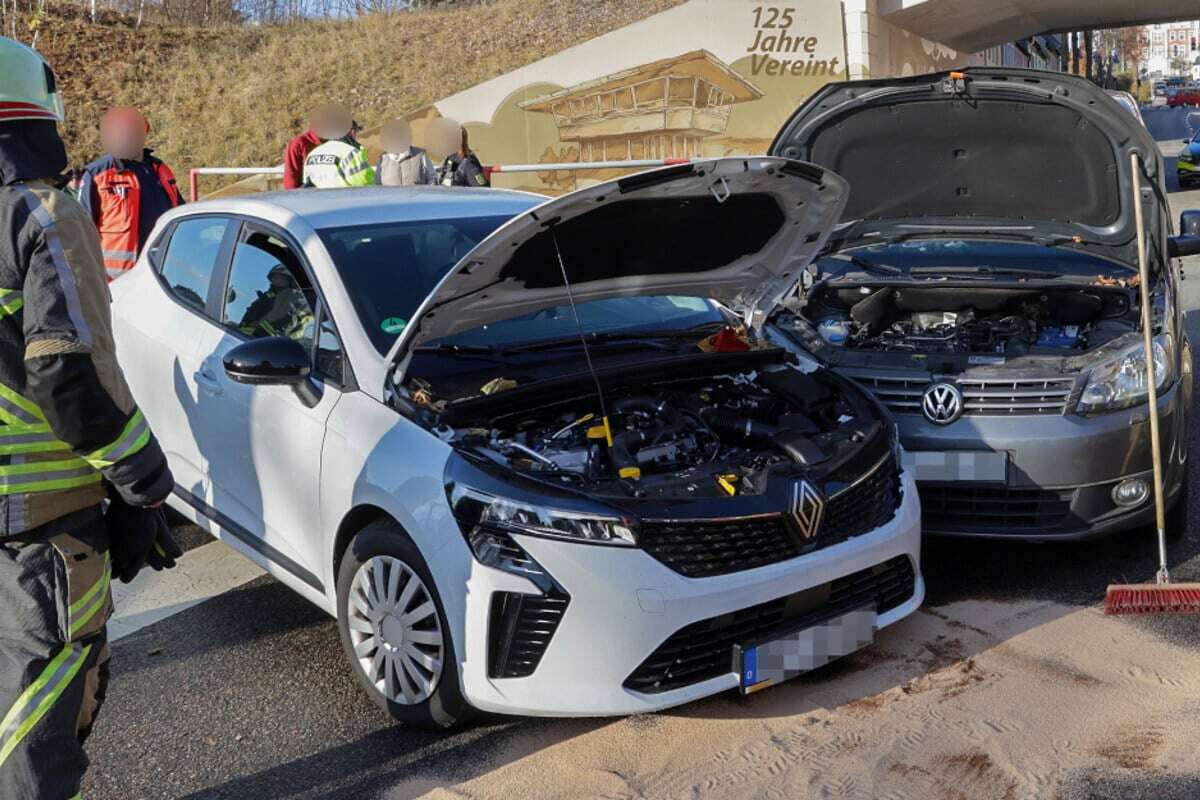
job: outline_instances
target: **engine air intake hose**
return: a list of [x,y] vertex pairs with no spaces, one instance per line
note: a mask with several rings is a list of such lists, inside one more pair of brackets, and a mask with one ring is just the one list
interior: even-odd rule
[[828,456],[808,437],[801,432],[757,421],[731,412],[718,410],[710,410],[702,414],[703,419],[718,433],[745,440],[770,444],[800,464],[811,465],[827,460]]

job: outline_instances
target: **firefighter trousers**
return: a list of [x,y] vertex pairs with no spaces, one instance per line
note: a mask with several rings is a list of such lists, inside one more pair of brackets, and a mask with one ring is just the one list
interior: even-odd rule
[[108,534],[98,512],[94,519],[68,531],[49,536],[0,541],[0,798],[7,800],[66,800],[79,797],[81,782],[89,761],[82,747],[104,698],[108,677],[109,652],[105,626],[112,612]]

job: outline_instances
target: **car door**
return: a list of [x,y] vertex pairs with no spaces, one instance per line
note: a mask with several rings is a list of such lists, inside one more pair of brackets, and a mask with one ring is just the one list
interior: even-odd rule
[[204,215],[182,219],[169,228],[152,244],[148,256],[154,272],[136,272],[122,278],[114,309],[114,327],[120,360],[136,400],[149,421],[171,467],[177,487],[200,498],[207,495],[208,484],[202,443],[209,435],[199,411],[206,399],[197,383],[203,354],[198,347],[215,326],[207,311],[211,285],[232,248],[236,226],[228,217]]
[[[201,346],[205,352],[197,375],[201,392],[214,400],[201,411],[205,431],[213,433],[202,442],[211,487],[211,505],[225,518],[221,525],[261,555],[264,560],[317,591],[321,591],[320,532],[317,526],[321,453],[327,419],[345,387],[337,336],[301,251],[282,231],[250,222],[243,223],[216,298],[218,327]],[[312,355],[320,399],[310,407],[293,389],[282,386],[254,386],[234,382],[223,370],[225,354],[250,338],[286,335],[302,343]]]

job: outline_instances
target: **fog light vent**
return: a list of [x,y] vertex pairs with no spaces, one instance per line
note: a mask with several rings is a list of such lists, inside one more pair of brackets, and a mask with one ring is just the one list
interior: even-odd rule
[[1122,481],[1114,486],[1111,494],[1113,502],[1120,507],[1130,508],[1138,506],[1145,502],[1149,494],[1148,484],[1144,480],[1137,478],[1131,478]]

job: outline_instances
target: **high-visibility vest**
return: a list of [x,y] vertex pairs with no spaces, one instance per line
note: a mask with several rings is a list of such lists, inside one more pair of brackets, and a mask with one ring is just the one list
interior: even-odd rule
[[[93,179],[101,201],[97,222],[103,254],[104,264],[110,280],[121,275],[135,264],[143,242],[139,241],[140,217],[142,208],[140,183],[134,171],[121,168],[119,161],[114,160],[110,166],[95,173]],[[173,173],[165,163],[151,156],[147,162],[153,169],[172,206],[178,206],[182,202]]]
[[368,186],[374,184],[374,171],[368,159],[364,148],[341,140],[330,140],[313,149],[306,158],[304,169],[304,185],[318,188],[335,188]]

